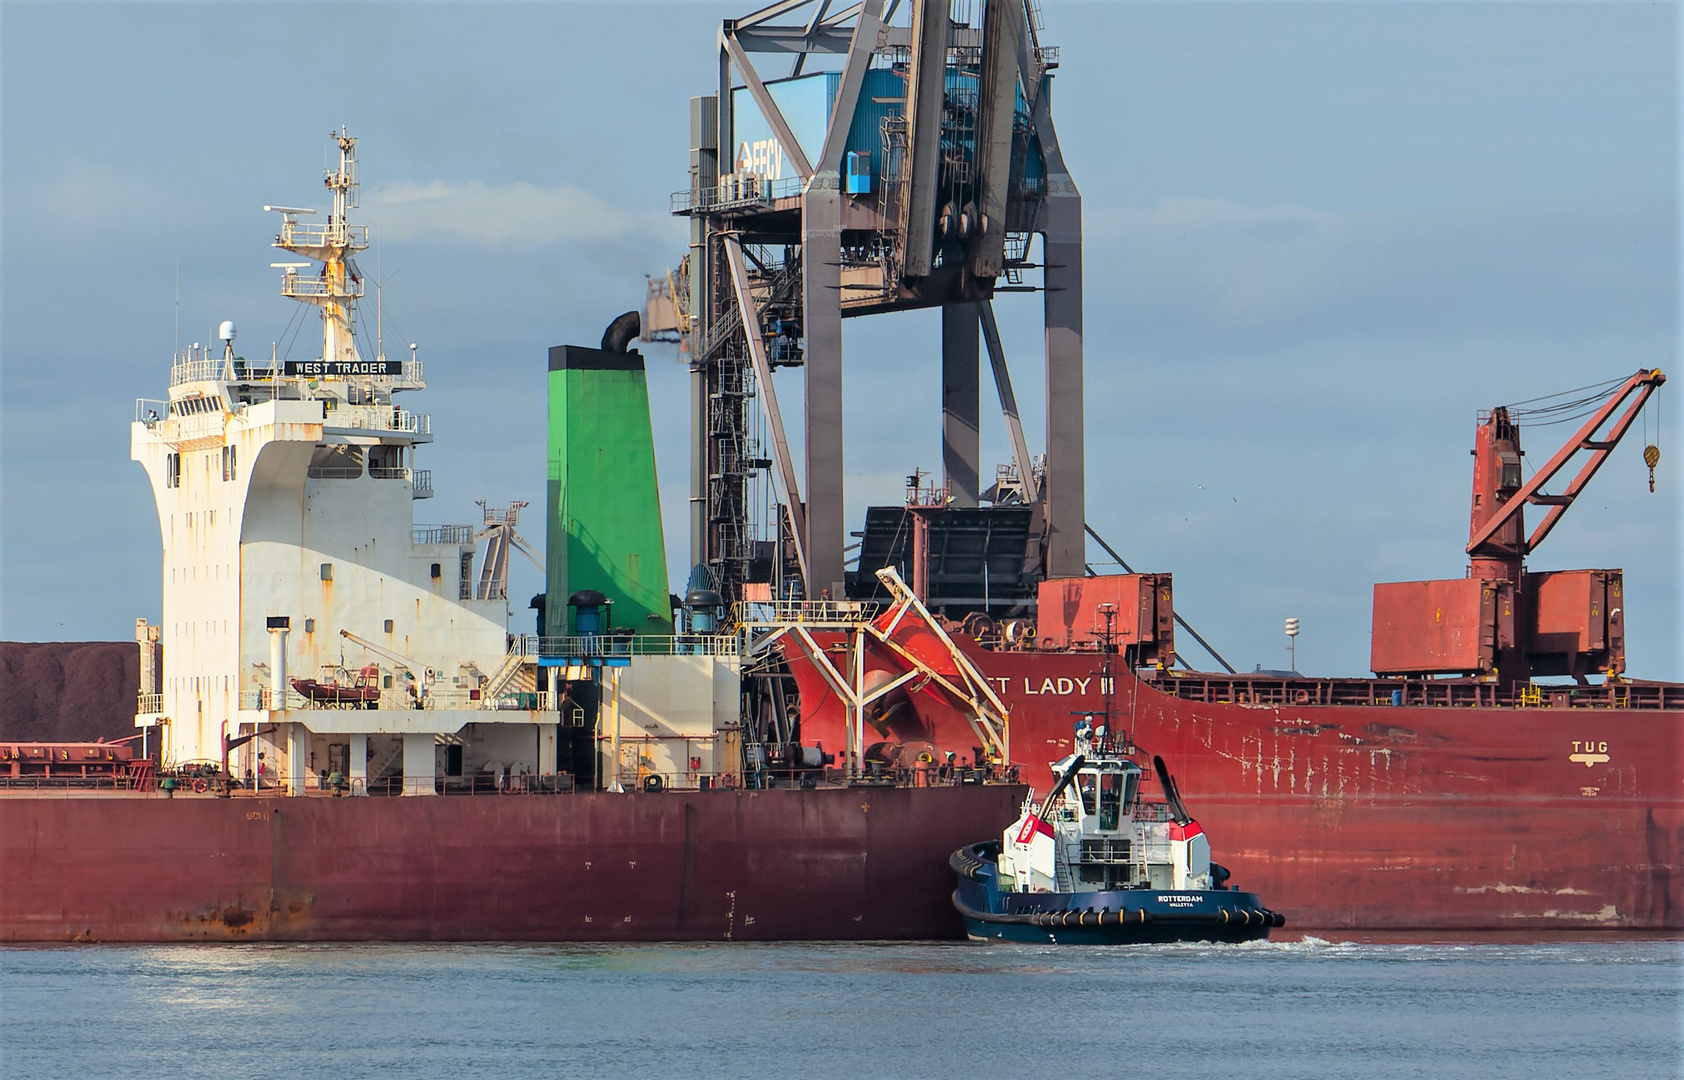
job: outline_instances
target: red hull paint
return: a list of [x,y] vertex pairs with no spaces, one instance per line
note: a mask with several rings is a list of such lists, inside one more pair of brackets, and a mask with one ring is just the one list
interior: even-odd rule
[[[1684,929],[1684,715],[1677,710],[1306,705],[1261,706],[1187,701],[1121,674],[1112,701],[1117,729],[1130,730],[1143,752],[1165,756],[1191,808],[1211,834],[1214,857],[1232,870],[1235,885],[1263,896],[1295,929],[1562,930],[1600,928]],[[1012,760],[1022,764],[1025,781],[1045,791],[1051,780],[1046,765],[1070,753],[1075,710],[1104,710],[1096,654],[989,652],[966,648],[1009,706]],[[887,721],[895,737],[969,754],[976,741],[963,718],[928,694],[916,695]],[[803,697],[803,739],[836,748],[846,744],[843,711],[807,662],[790,658]],[[1591,743],[1589,762],[1568,760]]]
[[435,798],[0,797],[0,941],[475,940],[603,941],[928,939],[963,936],[949,898],[954,883],[946,858],[957,847],[997,832],[1017,814],[1024,790],[1014,786],[942,788]]

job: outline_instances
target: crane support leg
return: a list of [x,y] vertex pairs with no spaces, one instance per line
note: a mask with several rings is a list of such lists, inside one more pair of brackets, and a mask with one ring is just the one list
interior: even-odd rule
[[1042,114],[1038,125],[1044,145],[1054,147],[1048,155],[1048,195],[1043,212],[1045,253],[1044,298],[1047,457],[1045,503],[1047,530],[1047,576],[1082,576],[1085,566],[1085,485],[1083,387],[1083,290],[1081,197],[1070,177],[1064,171],[1050,117]]
[[942,403],[943,469],[954,507],[976,507],[979,503],[980,490],[979,467],[980,461],[979,428],[980,402],[979,353],[979,321],[976,308],[968,303],[942,307]]
[[820,188],[815,182],[803,196],[802,292],[805,342],[804,356],[807,523],[806,552],[809,578],[805,583],[807,597],[843,597],[845,539],[843,449],[842,328],[840,304],[840,193],[833,187]]

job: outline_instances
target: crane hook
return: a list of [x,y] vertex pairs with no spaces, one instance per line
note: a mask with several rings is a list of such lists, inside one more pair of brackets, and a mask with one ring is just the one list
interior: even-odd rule
[[1644,448],[1643,459],[1649,470],[1649,489],[1652,494],[1655,488],[1654,470],[1660,459],[1660,451],[1657,445],[1650,444]]

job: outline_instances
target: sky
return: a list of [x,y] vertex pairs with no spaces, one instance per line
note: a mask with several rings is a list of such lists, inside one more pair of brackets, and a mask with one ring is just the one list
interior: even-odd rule
[[[1298,668],[1321,676],[1366,674],[1373,582],[1462,576],[1476,411],[1676,363],[1679,328],[1679,25],[1676,5],[1608,3],[1043,3],[1044,41],[1062,49],[1052,104],[1068,166],[1084,197],[1088,520],[1138,570],[1174,573],[1176,608],[1238,669],[1286,667],[1285,617],[1299,617]],[[419,453],[439,495],[416,506],[422,522],[475,521],[475,500],[531,502],[522,534],[543,541],[545,357],[551,344],[589,344],[684,252],[686,225],[667,214],[669,193],[687,185],[688,97],[709,90],[718,22],[751,10],[722,3],[438,4],[5,3],[0,24],[0,639],[126,640],[137,617],[160,620],[160,539],[149,487],[127,450],[135,398],[164,396],[171,353],[234,319],[242,353],[305,352],[317,333],[279,293],[269,204],[317,205],[330,130],[344,124],[360,139],[363,220],[374,228],[389,353],[415,341],[430,384],[407,407],[431,413],[436,442]],[[1651,495],[1637,427],[1528,565],[1534,569],[1624,567],[1631,674],[1683,680],[1677,384],[1663,389],[1645,422],[1664,453]],[[848,320],[845,330],[847,517],[900,500],[907,473],[940,467],[938,314],[917,312]],[[687,377],[671,346],[646,345],[671,578],[682,583],[687,549]],[[1038,297],[1005,296],[996,305],[1031,448],[1045,436]],[[983,461],[1010,460],[998,415],[984,417]],[[1542,427],[1521,437],[1535,466],[1568,434]],[[510,596],[539,591],[538,570],[519,563]],[[798,416],[799,374],[783,373],[779,393]]]

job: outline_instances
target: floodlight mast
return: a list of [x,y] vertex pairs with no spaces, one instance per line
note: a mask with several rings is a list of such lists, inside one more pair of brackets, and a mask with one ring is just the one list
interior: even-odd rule
[[[954,0],[909,0],[902,25],[895,25],[902,0],[867,0],[844,8],[827,0],[785,0],[720,25],[717,92],[691,100],[690,187],[673,196],[673,212],[691,220],[691,244],[673,291],[685,315],[692,380],[692,561],[706,565],[724,597],[741,600],[744,584],[767,581],[784,597],[841,597],[844,586],[842,319],[932,306],[942,308],[943,467],[954,507],[977,506],[981,497],[979,327],[993,322],[990,304],[998,292],[1043,292],[1047,414],[1046,467],[1038,483],[1030,460],[1015,462],[1044,522],[1044,568],[1052,576],[1084,573],[1081,203],[1059,151],[1047,92],[1058,51],[1041,46],[1038,12],[1023,0],[985,0],[979,24]],[[801,462],[785,440],[770,371],[785,365],[804,368]],[[991,366],[1011,423],[1017,417],[1004,356],[991,333]],[[794,58],[789,77],[769,81],[756,66],[775,53]],[[816,120],[807,102],[817,90],[829,115]],[[774,476],[779,506],[766,510]],[[1031,261],[1035,235],[1041,236],[1040,262]],[[1040,284],[1025,283],[1030,270],[1041,270]],[[1014,437],[1014,459],[1029,453]]]

